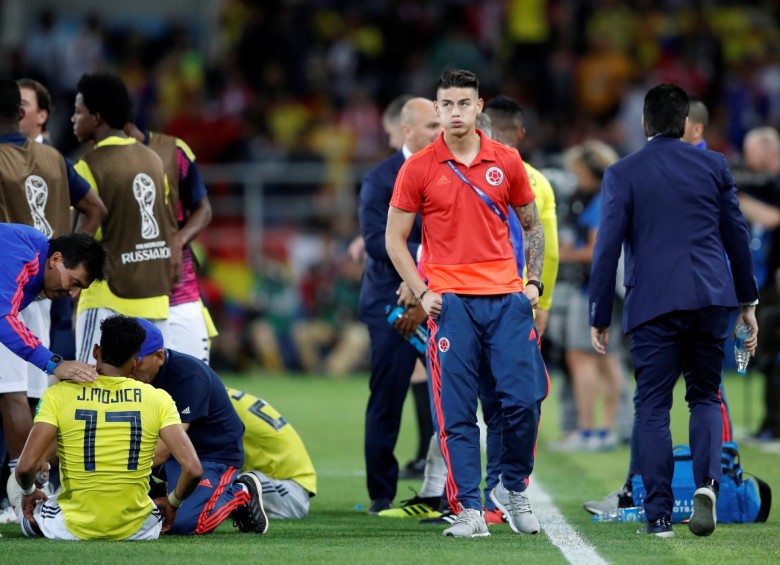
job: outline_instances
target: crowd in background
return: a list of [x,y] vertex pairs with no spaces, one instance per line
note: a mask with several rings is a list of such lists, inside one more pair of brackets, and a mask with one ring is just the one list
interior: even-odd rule
[[[221,329],[211,357],[216,368],[245,369],[256,367],[339,374],[367,367],[367,338],[355,315],[362,266],[348,259],[347,245],[358,232],[354,204],[360,182],[346,172],[364,169],[390,154],[380,115],[390,100],[402,93],[431,97],[441,70],[466,67],[479,75],[485,100],[499,93],[517,97],[525,106],[528,135],[522,156],[549,175],[564,215],[578,178],[564,163],[564,151],[589,139],[599,139],[624,156],[645,143],[639,123],[642,98],[650,85],[671,81],[705,102],[711,113],[706,138],[709,146],[739,164],[745,132],[762,125],[780,127],[780,9],[769,1],[525,0],[442,1],[388,0],[382,2],[263,0],[223,0],[219,19],[207,30],[185,17],[172,22],[149,14],[143,25],[127,25],[118,14],[65,12],[56,4],[38,15],[23,44],[3,47],[2,73],[39,79],[52,91],[55,107],[49,131],[54,145],[73,156],[79,152],[69,121],[75,85],[82,73],[105,68],[119,73],[133,91],[137,123],[181,137],[190,145],[204,169],[215,163],[282,163],[293,169],[314,162],[327,172],[314,182],[265,184],[266,194],[287,198],[302,211],[283,219],[265,215],[262,249],[249,249],[239,240],[244,216],[217,212],[201,252],[202,288]],[[242,197],[243,184],[209,183],[210,197]],[[216,34],[209,50],[204,49],[203,34]],[[747,175],[743,182],[759,185],[765,180]]]

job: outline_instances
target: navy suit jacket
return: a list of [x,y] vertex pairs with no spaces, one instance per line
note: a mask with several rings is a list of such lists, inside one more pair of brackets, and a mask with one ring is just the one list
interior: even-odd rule
[[[362,281],[358,310],[358,318],[370,326],[387,326],[385,311],[387,305],[395,306],[397,301],[396,291],[402,280],[391,261],[385,247],[385,235],[389,205],[397,175],[405,160],[403,153],[399,151],[369,170],[364,178],[360,193],[359,204],[359,218],[361,233],[364,239],[368,258]],[[415,259],[421,241],[422,229],[420,217],[416,215],[414,224],[407,243],[411,255]]]
[[622,243],[625,254],[625,288],[624,329],[626,333],[646,322],[669,312],[698,309],[709,306],[737,307],[738,303],[755,301],[758,295],[749,243],[749,234],[736,197],[736,186],[722,154],[697,148],[677,139],[659,136],[648,141],[644,148],[625,158],[607,169],[602,183],[601,221],[595,246],[590,283],[590,324],[595,327],[610,326],[615,289],[616,270]]

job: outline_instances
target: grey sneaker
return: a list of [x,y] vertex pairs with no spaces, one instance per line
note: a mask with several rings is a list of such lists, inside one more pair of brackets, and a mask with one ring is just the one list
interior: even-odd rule
[[708,536],[714,532],[717,521],[716,503],[717,497],[714,491],[709,486],[704,486],[695,490],[693,501],[693,511],[688,524],[691,533],[697,536]]
[[601,501],[586,501],[583,506],[585,510],[595,515],[600,515],[605,512],[620,508],[625,508],[634,506],[632,494],[625,485],[619,489],[608,494]]
[[444,537],[485,537],[490,535],[488,529],[481,511],[470,509],[466,509],[462,507],[452,526],[443,531]]
[[531,507],[530,502],[527,496],[524,492],[515,492],[507,490],[504,486],[500,479],[498,483],[490,493],[490,498],[505,515],[512,530],[518,533],[537,534],[540,530],[540,525],[538,520],[533,513]]

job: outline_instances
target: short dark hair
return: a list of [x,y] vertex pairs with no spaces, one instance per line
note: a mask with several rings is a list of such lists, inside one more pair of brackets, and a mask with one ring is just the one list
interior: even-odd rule
[[679,139],[683,136],[685,129],[685,123],[689,110],[689,98],[685,91],[677,85],[671,84],[659,84],[649,90],[645,96],[643,112],[645,136],[649,137],[660,135]]
[[524,107],[515,99],[505,95],[499,95],[489,100],[486,104],[483,111],[487,113],[494,119],[518,119],[521,125],[524,123]]
[[[33,79],[28,78],[18,79],[17,83],[19,88],[26,88],[34,91],[36,95],[36,99],[39,110],[45,110],[51,115],[53,106],[51,96],[47,88],[41,83]],[[48,121],[48,117],[47,119],[42,128],[45,132]]]
[[118,76],[108,73],[101,72],[82,75],[78,83],[77,90],[82,96],[84,104],[91,114],[99,113],[104,122],[114,129],[122,129],[132,116],[132,101],[128,90],[124,82]]
[[477,77],[473,72],[466,70],[448,70],[441,74],[437,87],[437,90],[451,88],[474,88],[478,93],[479,89],[479,81]]
[[60,236],[50,240],[47,258],[51,257],[56,252],[60,252],[63,257],[63,262],[66,268],[74,269],[83,264],[89,278],[95,281],[101,281],[105,279],[105,272],[106,250],[101,243],[88,234],[78,232]]
[[399,122],[401,113],[403,107],[407,101],[411,100],[414,96],[407,94],[403,94],[394,98],[386,107],[382,115],[383,120],[393,122]]
[[141,347],[146,337],[146,330],[132,317],[128,317],[120,314],[116,314],[105,319],[100,323],[101,334],[100,345],[102,361],[115,367],[121,367],[140,353]]
[[693,124],[700,124],[707,126],[709,122],[709,113],[705,104],[701,101],[697,99],[689,99],[689,105],[688,120]]
[[0,119],[11,120],[18,120],[19,114],[19,110],[21,106],[21,97],[19,88],[15,81],[4,79],[0,79]]

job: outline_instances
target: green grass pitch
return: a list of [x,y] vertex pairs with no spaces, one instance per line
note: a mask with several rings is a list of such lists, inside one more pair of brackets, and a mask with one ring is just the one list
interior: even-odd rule
[[[17,525],[0,525],[0,563],[185,563],[189,564],[254,563],[445,563],[566,563],[565,558],[544,534],[524,537],[513,533],[508,526],[490,526],[491,537],[469,540],[442,538],[441,527],[418,525],[415,520],[394,520],[368,516],[362,450],[364,412],[368,389],[365,376],[336,380],[320,378],[257,374],[225,377],[226,383],[265,398],[294,425],[305,441],[319,473],[319,495],[313,499],[309,518],[302,521],[272,521],[266,536],[241,534],[226,522],[212,536],[183,538],[165,537],[156,542],[121,543],[113,542],[58,542],[23,539]],[[551,396],[544,404],[535,475],[568,521],[602,558],[611,563],[780,563],[780,510],[774,508],[767,524],[720,525],[710,538],[694,538],[684,526],[675,526],[676,537],[670,540],[635,535],[636,525],[619,523],[595,524],[581,506],[585,499],[599,498],[623,483],[628,457],[628,448],[602,454],[566,454],[550,452],[545,446],[557,437],[557,380],[553,379]],[[761,412],[760,379],[755,376],[749,387],[736,375],[726,379],[733,419],[739,431],[755,426]],[[780,492],[780,448],[774,452],[743,442],[741,448],[743,466]],[[403,428],[396,454],[402,464],[412,457],[416,443],[411,402],[406,405]],[[673,414],[674,443],[687,442],[687,410],[679,387]],[[396,502],[413,495],[409,487],[419,488],[418,481],[401,481]]]

